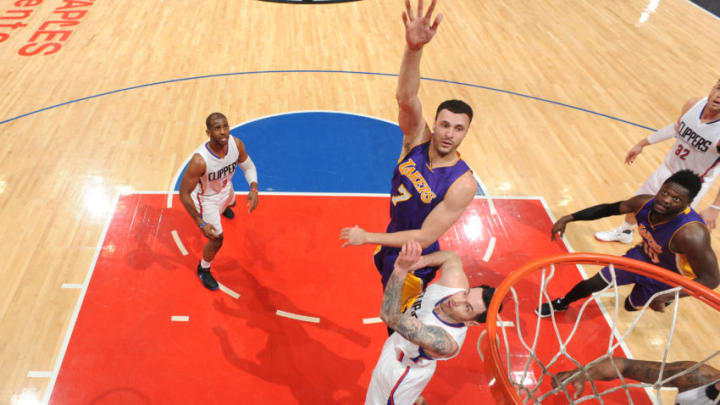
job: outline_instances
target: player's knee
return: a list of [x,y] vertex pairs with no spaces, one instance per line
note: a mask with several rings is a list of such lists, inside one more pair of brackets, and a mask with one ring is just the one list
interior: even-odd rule
[[224,238],[223,234],[220,234],[217,238],[213,239],[210,241],[215,249],[220,249],[218,248],[222,247]]

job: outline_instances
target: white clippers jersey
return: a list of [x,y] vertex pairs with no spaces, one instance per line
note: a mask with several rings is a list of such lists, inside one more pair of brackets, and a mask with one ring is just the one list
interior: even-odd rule
[[450,324],[440,320],[433,310],[449,296],[465,289],[459,288],[451,288],[435,284],[430,284],[424,293],[420,294],[412,307],[408,308],[408,313],[415,316],[425,325],[439,327],[446,331],[456,342],[458,346],[458,351],[450,357],[442,358],[431,358],[426,355],[421,347],[407,340],[398,333],[394,333],[388,338],[395,347],[397,357],[405,366],[418,367],[423,367],[436,360],[447,360],[457,355],[462,347],[468,327],[463,324]]
[[239,153],[237,145],[233,137],[231,136],[228,143],[228,151],[224,158],[215,155],[209,148],[208,143],[203,144],[194,151],[206,161],[206,169],[204,174],[200,177],[200,181],[193,191],[193,194],[201,198],[206,197],[211,197],[220,195],[225,196],[233,192],[232,183],[231,179],[237,168],[237,162],[239,157]]
[[688,110],[681,118],[678,131],[675,135],[676,141],[666,158],[665,163],[672,173],[685,169],[691,170],[702,177],[704,182],[712,183],[717,176],[719,171],[720,154],[717,149],[720,138],[720,120],[702,124],[701,117],[707,102],[706,96]]
[[713,405],[717,403],[718,398],[708,398],[707,391],[709,386],[717,383],[717,380],[715,382],[693,389],[679,393],[675,399],[676,405]]

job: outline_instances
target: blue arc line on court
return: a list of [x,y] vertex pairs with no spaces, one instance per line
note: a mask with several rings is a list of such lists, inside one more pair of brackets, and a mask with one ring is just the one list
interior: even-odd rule
[[[259,118],[233,127],[230,132],[234,136],[242,140],[248,153],[257,167],[260,192],[344,193],[367,194],[391,193],[391,179],[402,145],[402,133],[397,124],[381,119],[352,113],[335,111],[304,111],[286,113]],[[238,172],[231,180],[235,191],[243,192],[249,189],[243,174]],[[186,165],[176,180],[173,190],[178,191]]]
[[[0,121],[0,125],[8,123],[30,115],[33,115],[48,110],[75,103],[121,92],[159,85],[194,80],[231,76],[236,76],[256,74],[299,73],[322,73],[345,74],[354,74],[376,76],[384,76],[397,77],[397,74],[389,73],[380,73],[356,71],[338,70],[294,69],[296,70],[267,70],[213,74],[166,80],[138,85],[110,91],[72,100],[46,107]],[[656,129],[606,114],[597,112],[581,107],[574,106],[564,103],[544,98],[486,86],[443,79],[421,77],[421,80],[425,80],[459,85],[508,94],[539,101],[550,103],[563,107],[585,112],[631,125],[652,131],[656,131]]]

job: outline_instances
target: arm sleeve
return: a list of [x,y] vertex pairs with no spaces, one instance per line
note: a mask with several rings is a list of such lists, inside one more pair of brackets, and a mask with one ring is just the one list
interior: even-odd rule
[[650,135],[647,139],[649,144],[653,144],[664,141],[673,137],[676,133],[674,128],[675,124],[673,123],[657,131]]
[[239,164],[239,165],[243,172],[247,182],[250,186],[253,182],[257,183],[258,181],[257,174],[257,170],[252,160],[248,154],[247,159],[243,162]]
[[609,204],[602,204],[587,208],[572,214],[571,215],[574,221],[592,220],[620,214],[620,204],[623,202],[621,201]]

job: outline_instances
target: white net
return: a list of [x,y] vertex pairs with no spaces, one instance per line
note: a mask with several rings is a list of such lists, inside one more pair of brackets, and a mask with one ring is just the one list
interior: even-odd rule
[[[549,290],[557,291],[552,282],[563,274],[552,263],[508,289],[513,302],[506,302],[507,309],[497,316],[498,332],[496,338],[503,354],[502,362],[510,382],[524,404],[579,404],[583,403],[618,404],[672,403],[667,398],[676,395],[663,388],[676,385],[677,380],[698,370],[702,365],[715,365],[720,370],[720,341],[718,312],[692,298],[680,299],[683,286],[656,293],[636,312],[628,312],[623,308],[627,287],[618,286],[614,265],[609,265],[611,283],[587,300],[575,302],[569,311],[557,312],[551,309],[550,317],[542,319],[532,310],[552,301]],[[654,381],[640,382],[626,378],[614,362],[606,360],[616,357],[633,358],[628,342],[644,359],[659,362],[660,370]],[[600,381],[593,379],[590,370],[600,363],[610,364],[615,371]],[[690,360],[693,365],[671,375],[663,372],[668,362]],[[648,309],[660,297],[666,298],[669,293],[673,299],[662,314]],[[691,319],[678,323],[688,313],[700,312],[704,319],[694,326]],[[572,384],[577,379],[585,379],[584,391],[580,394]],[[680,350],[672,350],[676,335],[681,335]],[[697,345],[699,334],[713,344]],[[563,380],[557,377],[563,371]],[[685,301],[694,305],[686,306]]]

